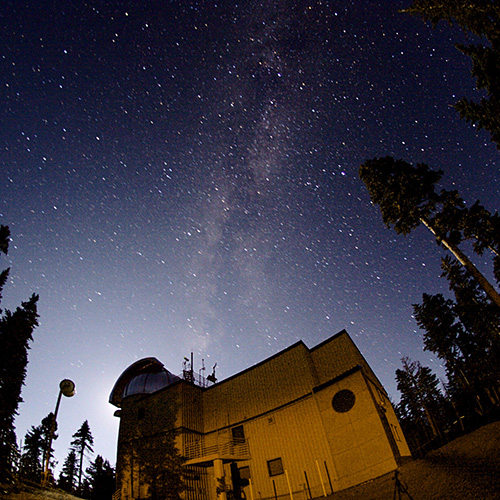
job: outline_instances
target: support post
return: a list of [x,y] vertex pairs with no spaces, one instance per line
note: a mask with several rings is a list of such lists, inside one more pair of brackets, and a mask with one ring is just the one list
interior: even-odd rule
[[327,495],[325,485],[322,476],[319,463],[317,459],[316,462],[316,463],[320,480],[322,486],[324,497],[328,496]]
[[51,454],[51,448],[54,434],[56,429],[57,417],[61,399],[61,396],[72,397],[75,393],[75,386],[74,382],[68,379],[65,379],[60,382],[59,387],[59,392],[57,401],[50,428],[47,446],[47,450],[46,455],[44,466],[42,473],[42,479],[41,483],[43,487],[47,486],[49,474],[49,469]]
[[217,500],[227,500],[226,487],[225,481],[224,468],[222,459],[215,459],[213,463],[214,463],[214,474],[216,483],[217,493]]
[[293,500],[293,496],[290,482],[288,472],[289,471],[285,470],[285,473],[287,481],[288,489],[289,489],[290,499]]

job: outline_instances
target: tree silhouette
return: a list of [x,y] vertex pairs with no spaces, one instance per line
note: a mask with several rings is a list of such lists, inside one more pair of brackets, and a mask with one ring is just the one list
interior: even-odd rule
[[418,16],[435,25],[440,21],[444,21],[451,25],[458,25],[468,34],[475,34],[481,42],[488,42],[484,45],[470,45],[456,44],[457,48],[470,58],[472,62],[472,75],[476,80],[476,86],[478,90],[485,90],[486,96],[477,101],[461,98],[455,106],[461,117],[490,132],[492,139],[500,149],[500,6],[497,2],[489,0],[468,0],[467,2],[434,0],[414,0],[411,6],[403,11]]
[[422,432],[428,435],[430,430],[430,437],[442,439],[442,417],[444,413],[445,400],[443,395],[439,388],[439,382],[437,378],[428,367],[423,366],[417,361],[411,361],[407,356],[402,359],[402,369],[397,369],[396,373],[397,389],[401,392],[400,411],[407,414],[416,422]]
[[77,457],[74,449],[70,449],[66,458],[63,464],[59,479],[58,486],[69,493],[73,493],[75,490],[77,485],[78,463]]
[[[51,442],[57,439],[58,435],[54,433],[57,431],[57,422],[54,421],[54,415],[51,411],[42,421],[40,427],[42,435],[43,442],[42,453],[42,464],[45,464],[47,457],[49,453],[52,458],[54,450],[52,447]],[[52,432],[52,438],[50,437]]]
[[[148,497],[152,500],[181,500],[183,491],[187,489],[187,481],[193,476],[188,468],[184,467],[185,459],[180,453],[176,441],[178,437],[177,425],[178,400],[174,396],[163,401],[161,407],[161,418],[158,418],[158,411],[153,400],[147,400],[143,402],[141,416],[134,423],[120,428],[120,449],[118,453],[117,473],[117,486],[121,489],[127,482],[134,496],[140,496],[146,489]],[[131,411],[129,404],[133,405],[134,401],[127,398],[121,411]]]
[[443,274],[448,280],[456,299],[455,311],[464,329],[465,334],[461,338],[461,349],[465,356],[466,369],[475,387],[475,393],[479,398],[482,393],[483,404],[496,406],[500,404],[498,389],[500,378],[500,346],[498,342],[498,337],[500,333],[500,308],[490,302],[475,280],[458,264],[448,257],[442,260]]
[[[500,307],[500,295],[457,245],[465,239],[472,238],[477,242],[478,252],[487,243],[478,232],[463,229],[466,227],[470,229],[470,211],[465,208],[463,202],[456,191],[441,190],[438,194],[435,185],[442,178],[443,171],[433,171],[425,164],[412,165],[402,160],[394,160],[391,156],[366,161],[359,169],[360,178],[365,183],[373,203],[379,205],[384,223],[389,227],[393,227],[397,233],[406,235],[421,224],[427,227],[434,235],[438,244],[443,246],[452,253],[455,257],[479,283],[493,303]],[[493,217],[485,209],[482,213],[483,218],[496,224],[498,217],[496,213]],[[496,235],[494,242],[500,237]],[[498,245],[493,245],[498,251]]]
[[42,468],[42,460],[41,462],[44,444],[44,440],[41,426],[32,426],[30,430],[26,434],[24,439],[23,452],[21,458],[21,462],[20,471],[23,476],[34,481],[39,481],[41,476]]
[[115,479],[114,470],[111,466],[108,460],[104,460],[99,454],[96,458],[89,466],[86,471],[89,480],[90,494],[90,500],[110,500],[115,490]]
[[80,490],[82,485],[83,462],[84,456],[87,452],[93,453],[92,444],[93,446],[93,437],[90,430],[90,427],[87,420],[85,420],[79,429],[72,437],[74,438],[71,445],[75,452],[78,458],[78,490]]
[[447,377],[459,390],[461,394],[460,398],[467,396],[468,403],[472,397],[472,405],[476,405],[478,413],[482,413],[482,407],[478,396],[475,390],[475,382],[469,369],[471,364],[470,353],[471,349],[469,336],[459,318],[456,311],[456,304],[450,299],[445,299],[442,294],[432,295],[424,293],[422,304],[413,304],[415,318],[418,324],[424,331],[424,349],[433,352],[444,361]]
[[500,349],[498,341],[500,318],[500,308],[490,302],[484,292],[462,266],[448,256],[442,259],[443,276],[448,278],[450,289],[455,295],[455,301],[446,298],[441,294],[433,295],[423,294],[422,303],[413,305],[415,318],[418,324],[424,331],[424,349],[434,352],[445,364],[449,385],[449,392],[455,405],[472,418],[469,409],[473,408],[477,415],[482,415],[500,405],[500,396],[498,392],[500,377]]
[[[26,369],[28,361],[28,352],[34,328],[38,325],[37,303],[38,295],[33,295],[28,301],[23,303],[13,312],[0,310],[0,362],[0,480],[11,473],[16,441],[14,422],[20,402],[22,402],[21,391],[26,375]],[[0,225],[0,253],[7,254],[10,234],[8,227]],[[8,277],[9,270],[7,269],[0,273],[0,301],[3,288]]]
[[462,354],[459,347],[459,338],[464,337],[463,326],[459,321],[455,309],[455,303],[450,299],[445,299],[442,294],[432,295],[424,293],[422,304],[413,304],[414,315],[418,325],[424,330],[424,349],[436,353],[438,357],[444,361],[448,373],[453,373],[458,370],[457,366],[459,365]]

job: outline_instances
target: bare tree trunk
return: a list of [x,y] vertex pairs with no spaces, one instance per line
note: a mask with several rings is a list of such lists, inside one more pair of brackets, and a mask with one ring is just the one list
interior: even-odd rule
[[421,221],[435,236],[441,244],[455,256],[455,257],[477,281],[491,300],[500,308],[500,295],[484,276],[482,274],[468,258],[458,247],[439,235],[428,221],[422,218]]
[[78,480],[78,489],[79,495],[81,492],[81,480],[82,476],[83,460],[83,449],[80,455],[79,473]]

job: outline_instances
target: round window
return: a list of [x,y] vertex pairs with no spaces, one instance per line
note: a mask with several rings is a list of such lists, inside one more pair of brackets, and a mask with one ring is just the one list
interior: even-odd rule
[[345,413],[351,410],[355,403],[355,396],[353,392],[347,389],[345,389],[336,393],[332,399],[332,406],[335,411],[339,413]]

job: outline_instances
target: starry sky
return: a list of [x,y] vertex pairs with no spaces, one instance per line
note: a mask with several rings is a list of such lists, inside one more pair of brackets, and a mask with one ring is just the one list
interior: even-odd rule
[[487,134],[460,120],[452,105],[462,96],[476,97],[469,62],[453,45],[470,38],[443,24],[436,29],[400,12],[410,1],[311,0],[227,1],[48,0],[41,2],[5,0],[0,15],[0,223],[10,227],[12,241],[0,267],[12,267],[1,306],[12,309],[33,293],[39,294],[40,326],[35,330],[16,428],[19,439],[55,407],[59,381],[67,377],[75,381],[78,394],[61,402],[56,457],[61,467],[73,433],[88,419],[96,452],[115,463],[118,422],[107,399],[116,379],[133,362],[147,356],[157,357],[173,374],[181,374],[183,358],[193,352],[195,370],[216,364],[219,381],[252,365],[301,340],[310,348],[346,328],[392,397],[399,400],[393,374],[406,354],[442,374],[438,360],[422,350],[422,336],[412,316],[412,303],[420,302],[422,293],[446,293],[448,283],[439,277],[441,251],[423,227],[405,238],[386,228],[358,175],[358,166],[368,158],[390,155],[444,170],[443,187],[456,188],[470,204],[479,198],[490,211],[498,210],[499,157]]

